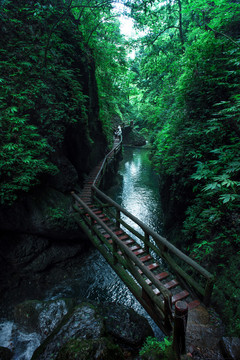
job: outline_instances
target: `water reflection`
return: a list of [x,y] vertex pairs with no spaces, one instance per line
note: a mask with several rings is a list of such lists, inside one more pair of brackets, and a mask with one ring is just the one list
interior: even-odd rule
[[117,178],[118,184],[109,189],[107,194],[127,210],[154,230],[161,234],[162,230],[163,215],[160,203],[160,197],[158,189],[158,178],[151,165],[149,158],[149,152],[147,149],[133,148],[124,148],[124,159],[120,164]]

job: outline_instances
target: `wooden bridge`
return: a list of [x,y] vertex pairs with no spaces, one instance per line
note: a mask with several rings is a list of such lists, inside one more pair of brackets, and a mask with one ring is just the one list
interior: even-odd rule
[[174,318],[173,307],[176,302],[184,299],[188,304],[189,311],[199,305],[201,300],[205,305],[209,304],[215,278],[209,272],[183,253],[173,245],[119,205],[99,189],[108,169],[113,166],[121,151],[122,141],[115,141],[113,148],[94,170],[90,174],[80,195],[71,193],[75,200],[74,208],[76,212],[75,219],[94,245],[101,253],[160,328],[167,334],[171,334]]

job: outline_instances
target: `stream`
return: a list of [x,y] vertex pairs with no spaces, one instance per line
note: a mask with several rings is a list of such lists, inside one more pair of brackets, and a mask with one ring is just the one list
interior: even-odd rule
[[[65,298],[72,298],[93,300],[99,302],[112,302],[130,307],[140,314],[147,318],[154,331],[156,337],[159,339],[163,338],[163,334],[117,275],[108,264],[99,252],[92,247],[80,258],[78,270],[74,272],[72,277],[61,281],[54,287],[43,294],[43,300],[59,300]],[[123,148],[123,159],[119,165],[119,171],[113,186],[105,192],[118,203],[154,230],[161,234],[163,217],[158,188],[158,178],[152,168],[149,158],[149,150],[142,148]],[[34,351],[40,344],[40,336],[36,333],[29,333],[22,327],[7,316],[4,318],[0,319],[0,345],[14,350],[14,360],[30,360]],[[57,316],[62,316],[54,311],[45,314],[41,314],[43,321],[57,321]]]

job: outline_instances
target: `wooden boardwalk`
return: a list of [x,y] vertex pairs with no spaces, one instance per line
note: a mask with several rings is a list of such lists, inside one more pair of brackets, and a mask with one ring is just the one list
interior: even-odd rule
[[[185,300],[188,304],[188,309],[191,310],[200,304],[200,298],[205,304],[209,302],[213,286],[213,276],[191,259],[184,254],[165,239],[153,231],[106,195],[98,188],[107,173],[107,169],[112,166],[121,150],[121,142],[115,141],[112,151],[91,172],[85,182],[83,189],[79,195],[72,193],[75,200],[74,208],[76,212],[76,220],[86,234],[129,288],[160,328],[167,334],[171,333],[174,314],[173,306],[178,301]],[[134,227],[129,224],[134,223]],[[188,273],[185,268],[189,269]]]

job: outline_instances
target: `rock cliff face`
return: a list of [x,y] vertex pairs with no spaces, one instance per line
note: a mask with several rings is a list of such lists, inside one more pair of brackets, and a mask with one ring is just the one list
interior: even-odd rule
[[140,134],[137,131],[133,126],[129,125],[124,127],[122,133],[123,131],[123,143],[127,145],[138,146],[142,146],[146,144],[146,141],[144,137]]
[[[59,23],[56,29],[59,42],[64,45],[68,43],[70,51],[66,46],[51,48],[46,58],[48,62],[45,67],[41,66],[36,70],[35,58],[43,59],[42,50],[46,41],[48,27],[58,19],[51,18],[44,23],[44,10],[42,17],[40,10],[38,16],[22,25],[21,30],[14,28],[16,24],[21,23],[24,11],[30,10],[26,7],[21,14],[11,6],[9,13],[18,18],[16,22],[6,15],[5,22],[1,30],[4,44],[0,44],[6,46],[6,40],[8,36],[12,53],[24,59],[25,54],[21,53],[14,38],[14,34],[19,33],[19,38],[28,39],[29,44],[34,43],[34,57],[32,66],[30,57],[25,61],[29,61],[30,76],[39,78],[45,87],[46,95],[42,93],[36,87],[35,102],[29,112],[28,116],[31,122],[36,126],[42,137],[46,138],[51,145],[52,149],[49,159],[58,169],[58,173],[54,175],[39,175],[39,184],[27,192],[21,193],[18,199],[11,205],[0,206],[0,270],[2,277],[0,287],[0,293],[12,286],[12,282],[18,283],[36,273],[40,274],[53,266],[75,256],[82,251],[85,238],[73,220],[71,190],[79,190],[87,173],[103,156],[107,145],[99,115],[98,95],[95,74],[95,65],[91,50],[81,42],[81,34],[77,33],[76,27],[70,18],[66,24]],[[71,97],[72,92],[71,84],[75,85],[84,99],[83,106],[74,108],[77,92]],[[57,71],[61,71],[67,79],[65,84],[57,79]],[[61,135],[58,144],[54,138],[54,127]],[[29,91],[30,83],[25,85],[24,91]],[[75,116],[75,121],[70,121],[71,114]],[[21,86],[22,80],[15,78]],[[50,98],[52,105],[47,104]],[[64,105],[69,105],[69,110],[63,110],[68,107]],[[55,115],[52,121],[48,120]],[[19,6],[24,2],[19,1]],[[50,42],[53,47],[55,42]],[[58,116],[63,116],[59,121]],[[66,118],[69,112],[69,120]],[[46,116],[48,110],[50,115]]]

